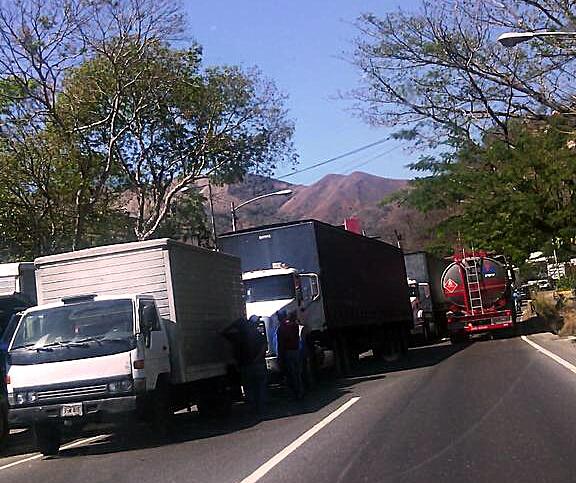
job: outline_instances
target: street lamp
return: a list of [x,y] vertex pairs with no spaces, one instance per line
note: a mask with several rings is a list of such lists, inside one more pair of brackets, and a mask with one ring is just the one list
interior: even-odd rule
[[497,40],[499,42],[506,47],[512,47],[518,44],[529,40],[534,38],[547,37],[569,37],[576,38],[576,32],[543,31],[539,32],[507,32],[500,35]]
[[243,202],[236,207],[233,201],[230,203],[232,226],[232,231],[235,232],[237,223],[236,212],[237,210],[250,203],[261,200],[261,199],[273,196],[279,196],[290,195],[293,191],[290,189],[287,189],[278,191],[261,195]]

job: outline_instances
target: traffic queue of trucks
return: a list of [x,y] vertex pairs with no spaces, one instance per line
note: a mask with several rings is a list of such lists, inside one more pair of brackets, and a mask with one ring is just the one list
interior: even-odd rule
[[[449,331],[485,326],[466,322],[453,309],[473,292],[469,272],[458,274],[449,266],[441,277],[422,251],[408,263],[400,248],[311,219],[227,233],[219,238],[219,251],[208,250],[166,239],[112,245],[39,258],[34,261],[37,304],[13,305],[21,311],[4,331],[3,344],[7,352],[5,389],[10,407],[9,420],[11,427],[32,427],[38,449],[45,455],[57,454],[65,425],[70,431],[85,424],[129,416],[150,421],[157,432],[164,432],[174,411],[196,405],[200,413],[222,414],[241,393],[239,375],[231,348],[221,331],[240,318],[257,314],[264,326],[267,342],[267,365],[271,372],[278,372],[277,312],[295,313],[302,327],[305,378],[312,382],[322,369],[332,366],[344,374],[361,353],[371,349],[375,356],[395,357],[407,350],[409,336],[417,321],[424,321],[428,336],[440,335],[443,325],[439,314],[446,307],[438,296],[440,285],[446,293],[449,279],[465,287],[464,296],[457,287],[450,292],[447,323]],[[498,276],[488,276],[493,266],[482,257],[483,277],[474,287],[480,291],[493,290]],[[19,274],[31,268],[31,263],[10,272]],[[410,296],[408,280],[414,289],[417,306]],[[501,316],[490,311],[492,319]]]
[[242,262],[243,277],[246,290],[248,316],[257,315],[264,319],[269,344],[268,359],[269,369],[277,369],[277,346],[275,338],[277,319],[272,316],[280,310],[295,311],[303,326],[307,358],[305,366],[308,374],[313,376],[334,355],[339,372],[347,371],[352,360],[357,359],[360,353],[370,350],[378,354],[400,352],[406,349],[412,321],[402,250],[393,246],[316,220],[306,220],[255,228],[227,234],[220,237],[220,250],[238,256]]

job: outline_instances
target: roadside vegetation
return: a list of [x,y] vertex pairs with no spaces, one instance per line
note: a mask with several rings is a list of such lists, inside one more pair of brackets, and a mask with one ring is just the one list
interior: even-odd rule
[[436,238],[433,244],[439,251],[448,252],[457,242],[508,255],[518,264],[523,263],[530,253],[539,250],[550,256],[555,248],[561,258],[567,258],[576,246],[576,165],[574,161],[576,142],[576,120],[573,103],[575,90],[576,44],[573,40],[534,39],[511,48],[504,47],[495,40],[503,32],[557,31],[572,30],[574,12],[572,4],[553,0],[511,1],[426,0],[412,10],[401,9],[381,16],[368,13],[357,20],[358,34],[351,59],[361,75],[361,87],[350,94],[356,101],[359,114],[371,124],[391,126],[396,129],[396,137],[405,140],[408,147],[423,154],[410,167],[418,177],[394,200],[427,213],[443,213],[433,228]]
[[202,239],[206,232],[201,195],[193,187],[198,180],[225,183],[239,181],[247,172],[268,174],[280,163],[296,162],[292,144],[293,125],[284,106],[285,96],[257,70],[231,66],[203,66],[201,46],[186,39],[186,22],[178,2],[163,0],[19,0],[0,3],[0,201],[0,257],[5,260],[22,259],[109,242],[133,240],[180,233],[184,227]]
[[538,292],[534,293],[530,307],[533,311],[532,315],[538,319],[542,326],[555,333],[561,336],[567,336],[576,335],[576,299],[572,291],[553,291]]

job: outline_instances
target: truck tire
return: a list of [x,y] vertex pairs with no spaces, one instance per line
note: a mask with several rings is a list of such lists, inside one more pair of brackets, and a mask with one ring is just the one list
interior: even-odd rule
[[463,333],[451,333],[450,336],[450,340],[452,345],[462,344],[464,343],[469,342],[469,338],[467,334]]
[[340,334],[335,335],[335,347],[336,369],[337,375],[342,376],[346,375],[350,372],[350,368],[349,351],[348,344],[345,338]]
[[394,362],[398,360],[401,356],[404,351],[404,345],[403,336],[401,331],[396,326],[386,331],[385,335],[384,346],[384,360],[387,362]]
[[307,352],[305,357],[302,363],[302,379],[305,389],[308,391],[312,390],[317,384],[318,373],[315,354],[313,351],[315,349],[311,345],[312,349]]
[[8,409],[4,405],[0,405],[0,452],[5,448],[9,435],[10,429],[9,431],[8,418]]
[[38,423],[34,425],[33,430],[35,443],[40,453],[44,456],[54,456],[58,455],[61,442],[61,429],[59,425],[55,423]]
[[167,437],[170,434],[173,416],[170,400],[170,395],[165,385],[162,385],[152,393],[149,410],[149,419],[152,430],[156,436],[162,439]]
[[197,406],[198,412],[202,418],[207,418],[207,419],[227,416],[231,412],[232,404],[232,398],[230,392],[226,391],[220,391],[214,394],[200,396],[197,402]]

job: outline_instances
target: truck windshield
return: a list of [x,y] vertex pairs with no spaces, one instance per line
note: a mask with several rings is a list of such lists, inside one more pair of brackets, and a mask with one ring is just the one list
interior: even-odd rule
[[276,275],[274,276],[244,280],[244,284],[247,303],[267,301],[291,299],[295,297],[295,289],[293,275]]
[[129,340],[133,335],[133,310],[132,301],[127,300],[108,300],[84,302],[30,312],[22,318],[15,335],[10,349],[14,350],[26,348],[40,349],[49,347],[84,344],[89,345],[93,343],[102,344],[106,341],[119,341]]

